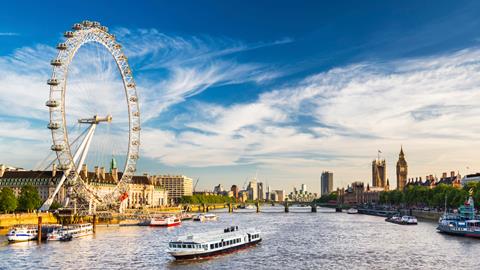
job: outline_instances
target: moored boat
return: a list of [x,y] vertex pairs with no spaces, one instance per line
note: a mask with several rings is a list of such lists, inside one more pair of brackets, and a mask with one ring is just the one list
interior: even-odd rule
[[385,221],[401,225],[417,225],[418,223],[417,219],[413,216],[409,216],[405,215],[405,216],[394,215],[385,219]]
[[48,241],[58,241],[62,239],[66,235],[71,235],[73,239],[74,238],[77,238],[85,236],[92,235],[93,233],[93,225],[90,223],[83,223],[81,224],[75,224],[65,225],[59,228],[54,230],[50,233],[48,233],[47,238]]
[[351,208],[347,210],[347,214],[358,214],[358,210],[354,208]]
[[187,211],[182,211],[179,216],[182,221],[187,220],[191,220],[193,219],[193,215],[186,212]]
[[160,226],[167,227],[176,226],[181,224],[181,220],[179,217],[175,216],[156,216],[151,218],[149,226]]
[[192,219],[195,221],[214,221],[218,219],[218,217],[214,214],[199,214]]
[[16,242],[20,242],[29,241],[37,239],[38,233],[38,229],[39,228],[34,225],[19,225],[21,226],[16,226],[11,229],[8,233],[7,236],[7,240],[11,243]]
[[439,220],[437,230],[442,233],[453,235],[480,238],[480,216],[476,215],[476,211],[474,205],[473,195],[473,191],[470,189],[470,195],[468,201],[458,209],[458,213],[444,213],[442,217]]
[[227,228],[222,231],[216,231],[205,233],[188,235],[181,237],[176,240],[169,242],[169,247],[167,251],[168,253],[178,260],[202,258],[230,252],[260,243],[262,239],[260,235],[260,232],[254,229],[244,230],[238,230],[238,226],[233,226]]

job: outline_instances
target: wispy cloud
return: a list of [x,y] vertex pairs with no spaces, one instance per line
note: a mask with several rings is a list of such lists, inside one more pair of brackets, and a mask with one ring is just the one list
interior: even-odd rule
[[[239,62],[230,56],[243,51],[269,46],[273,46],[291,42],[290,38],[266,43],[248,44],[230,39],[205,36],[193,37],[170,36],[153,29],[144,29],[134,30],[119,28],[114,31],[122,44],[134,72],[141,101],[142,119],[144,123],[154,119],[171,106],[200,93],[213,86],[251,82],[259,83],[282,75],[280,72],[262,64]],[[50,61],[57,55],[54,47],[40,44],[35,46],[19,48],[9,55],[0,57],[0,96],[0,116],[9,119],[23,118],[21,125],[11,123],[7,125],[9,132],[0,130],[0,139],[13,138],[26,141],[23,147],[35,149],[32,145],[42,144],[47,154],[50,142],[49,136],[45,136],[45,140],[41,140],[38,134],[49,134],[44,128],[50,116],[44,102],[48,99],[49,89],[45,82],[51,75]],[[68,90],[66,97],[67,119],[71,137],[82,133],[75,121],[80,118],[98,115],[112,114],[118,126],[105,131],[117,135],[126,130],[126,106],[121,105],[125,98],[122,84],[115,64],[106,51],[99,46],[90,44],[78,52],[69,69]],[[99,136],[97,144],[102,145],[102,136]],[[31,137],[25,130],[32,130]],[[38,156],[38,151],[32,156]],[[42,129],[41,133],[35,131]]]
[[[307,77],[295,84],[265,92],[253,103],[237,104],[226,107],[216,104],[198,104],[195,110],[197,114],[193,117],[180,117],[185,127],[185,131],[167,131],[145,130],[148,137],[146,155],[173,166],[200,166],[249,164],[261,166],[268,171],[275,171],[274,176],[282,178],[288,164],[293,168],[303,168],[300,177],[314,179],[322,169],[343,168],[337,175],[344,184],[361,176],[365,180],[369,179],[369,160],[375,156],[376,149],[381,149],[389,159],[391,182],[394,182],[394,162],[398,156],[399,145],[403,144],[412,163],[409,169],[413,175],[422,175],[435,170],[462,169],[466,164],[480,168],[480,164],[472,159],[479,144],[480,127],[473,124],[479,121],[480,109],[477,105],[480,100],[480,76],[480,49],[475,48],[448,54],[421,58],[398,60],[385,63],[362,63],[339,68]],[[190,154],[178,156],[178,150]],[[151,142],[155,142],[155,147],[149,147]]]
[[19,33],[11,32],[0,32],[0,36],[17,36],[21,35]]

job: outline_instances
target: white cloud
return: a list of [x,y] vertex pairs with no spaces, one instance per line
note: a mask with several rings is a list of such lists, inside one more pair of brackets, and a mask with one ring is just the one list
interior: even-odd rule
[[[172,105],[182,102],[187,98],[199,94],[209,87],[221,85],[241,83],[249,81],[258,83],[275,78],[282,74],[257,63],[240,63],[229,56],[242,51],[291,42],[289,38],[269,43],[248,44],[224,38],[213,38],[208,36],[192,37],[169,36],[152,29],[129,30],[122,27],[114,30],[128,57],[137,82],[142,114],[142,122],[148,122]],[[37,45],[17,49],[10,55],[0,57],[0,117],[7,119],[22,118],[22,123],[6,125],[10,132],[0,132],[0,139],[11,139],[12,136],[24,142],[23,147],[27,149],[36,149],[41,143],[46,155],[49,151],[50,137],[47,130],[37,134],[36,130],[45,126],[49,119],[48,110],[44,105],[50,91],[45,81],[51,76],[50,61],[57,53],[53,46]],[[72,139],[82,131],[76,123],[77,119],[97,115],[112,114],[116,125],[107,131],[116,136],[126,129],[126,107],[124,101],[123,87],[113,60],[103,48],[94,44],[89,45],[79,50],[69,69],[68,88],[66,95],[66,113]],[[45,141],[39,142],[39,134],[45,134]],[[29,167],[24,162],[21,166]],[[37,151],[34,156],[39,156]]]
[[[475,48],[445,55],[380,63],[365,63],[335,69],[311,76],[293,85],[263,93],[252,103],[231,105],[227,107],[210,104],[200,104],[194,109],[201,117],[181,117],[188,130],[175,133],[166,131],[159,133],[147,129],[144,134],[148,137],[146,155],[171,166],[210,166],[221,165],[258,164],[270,178],[298,180],[315,183],[322,169],[333,169],[341,185],[360,178],[366,181],[370,180],[370,162],[375,156],[377,149],[382,149],[388,160],[391,185],[395,183],[394,168],[400,145],[404,145],[410,164],[411,175],[416,176],[449,170],[462,170],[467,166],[480,169],[480,162],[475,159],[480,129],[475,123],[479,121],[480,83],[480,50]],[[155,147],[148,146],[155,140]],[[189,153],[182,156],[174,153]]]

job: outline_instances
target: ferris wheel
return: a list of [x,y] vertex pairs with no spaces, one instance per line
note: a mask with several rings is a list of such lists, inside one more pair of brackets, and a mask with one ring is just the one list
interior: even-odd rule
[[[48,126],[52,135],[52,142],[51,150],[55,152],[58,163],[58,168],[63,174],[54,191],[45,202],[40,209],[44,211],[48,210],[62,186],[67,190],[64,206],[68,206],[71,202],[87,204],[90,213],[92,209],[92,202],[96,206],[100,205],[119,206],[120,200],[128,190],[128,186],[136,170],[136,165],[139,154],[140,136],[140,114],[135,82],[128,61],[114,35],[108,32],[108,28],[96,22],[85,21],[73,25],[73,31],[64,32],[65,41],[57,45],[58,54],[51,62],[53,69],[51,78],[46,82],[50,87],[50,94],[46,105],[49,109],[50,115]],[[108,151],[113,156],[117,149],[124,149],[120,157],[124,164],[120,179],[115,182],[115,186],[106,193],[93,188],[88,181],[79,176],[86,160],[94,160],[98,163],[107,162],[96,148],[103,149],[109,143],[112,147]],[[97,64],[91,68],[81,67],[88,59],[101,60],[107,63],[113,63],[103,70]],[[82,55],[80,51],[89,46],[94,46],[94,53]],[[77,83],[77,77],[85,77],[85,73],[98,80],[87,78],[81,83]],[[117,84],[108,84],[108,76],[117,80]],[[99,134],[100,130],[105,130],[104,134]],[[116,122],[120,126],[114,129]],[[112,88],[111,94],[106,89]],[[96,159],[91,157],[95,152]]]

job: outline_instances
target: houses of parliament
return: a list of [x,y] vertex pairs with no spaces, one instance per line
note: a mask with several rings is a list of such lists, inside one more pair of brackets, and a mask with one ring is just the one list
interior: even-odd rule
[[[377,188],[381,188],[386,191],[390,190],[390,185],[389,180],[387,177],[386,167],[386,163],[385,159],[380,159],[380,157],[372,161],[372,187]],[[397,190],[403,190],[407,183],[408,167],[403,150],[403,147],[401,147],[398,160],[396,166]]]

